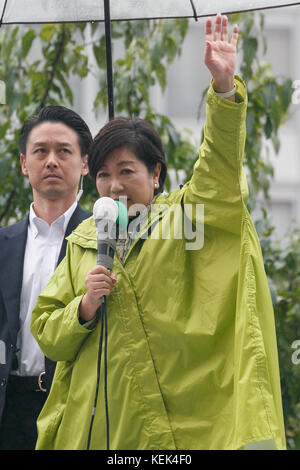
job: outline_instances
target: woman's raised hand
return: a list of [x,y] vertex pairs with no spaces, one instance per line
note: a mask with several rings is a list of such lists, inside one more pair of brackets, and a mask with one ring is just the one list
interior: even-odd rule
[[234,86],[234,76],[236,63],[238,32],[238,25],[234,26],[230,42],[228,39],[228,18],[224,15],[222,19],[221,14],[217,14],[214,26],[211,18],[207,18],[205,34],[206,43],[205,56],[204,60],[205,64],[211,72],[214,82],[213,84],[215,91],[222,93],[227,92],[232,90]]

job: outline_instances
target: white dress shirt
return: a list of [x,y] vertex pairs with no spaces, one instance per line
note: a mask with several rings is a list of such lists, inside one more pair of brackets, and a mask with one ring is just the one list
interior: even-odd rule
[[18,356],[18,369],[15,373],[22,376],[38,376],[41,372],[45,370],[44,356],[36,341],[30,331],[31,314],[39,295],[46,286],[55,270],[67,226],[72,215],[77,205],[76,200],[70,208],[50,225],[42,219],[37,217],[31,204],[30,209],[27,241],[25,251],[23,273],[23,278],[20,302],[20,328],[17,340]]

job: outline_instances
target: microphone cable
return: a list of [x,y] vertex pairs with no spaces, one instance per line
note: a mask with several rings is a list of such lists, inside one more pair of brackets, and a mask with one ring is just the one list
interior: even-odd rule
[[93,427],[96,409],[99,391],[100,380],[101,364],[102,353],[103,343],[103,335],[104,337],[104,393],[105,403],[106,425],[106,450],[109,450],[109,416],[108,405],[107,382],[107,355],[108,333],[107,315],[106,306],[106,298],[104,295],[102,298],[101,311],[101,329],[99,343],[97,363],[97,372],[96,389],[95,393],[91,419],[89,430],[86,450],[90,449],[91,436]]
[[107,362],[108,364],[107,357],[108,335],[108,324],[106,306],[106,299],[104,296],[103,303],[103,307],[104,313],[103,311],[104,321],[105,338],[104,347],[104,394],[105,400],[106,422],[106,435],[107,449],[105,450],[109,450],[109,416],[108,403],[107,382]]
[[[114,256],[116,248],[116,243],[119,236],[119,227],[126,231],[129,222],[127,208],[121,201],[116,201],[107,197],[100,197],[95,203],[93,209],[93,215],[97,231],[97,265],[102,265],[110,271],[112,270]],[[103,345],[103,337],[104,339],[104,389],[106,432],[106,450],[110,449],[109,434],[110,431],[109,418],[107,380],[107,368],[108,362],[107,358],[108,338],[108,324],[106,306],[106,297],[103,296],[101,302],[100,317],[101,315],[101,327],[97,363],[97,370],[96,387],[88,436],[87,441],[87,450],[90,450],[91,439],[99,391],[102,353]],[[101,245],[104,240],[108,240],[102,246]],[[102,221],[107,223],[103,226]]]

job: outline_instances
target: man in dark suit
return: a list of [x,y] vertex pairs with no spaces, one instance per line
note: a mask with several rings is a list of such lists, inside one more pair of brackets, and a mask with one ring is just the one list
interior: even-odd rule
[[19,144],[21,165],[23,174],[28,177],[32,187],[33,199],[29,213],[25,219],[9,227],[0,229],[0,403],[0,449],[34,449],[36,438],[36,419],[44,403],[52,381],[55,364],[45,358],[30,332],[30,317],[37,298],[50,279],[56,267],[65,256],[66,246],[66,238],[82,220],[91,216],[79,207],[77,193],[80,179],[88,173],[87,154],[92,138],[89,128],[77,113],[61,106],[48,106],[26,121],[20,135]]

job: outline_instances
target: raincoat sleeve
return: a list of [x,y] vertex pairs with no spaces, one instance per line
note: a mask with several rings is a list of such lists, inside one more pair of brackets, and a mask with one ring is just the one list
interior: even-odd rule
[[204,139],[199,151],[199,157],[195,165],[193,175],[187,186],[184,197],[184,204],[203,204],[204,209],[205,225],[239,234],[241,229],[241,221],[248,197],[248,189],[245,175],[242,164],[245,140],[245,125],[247,102],[246,87],[242,79],[236,76],[235,81],[237,89],[236,102],[232,102],[219,96],[213,89],[211,84],[207,97],[206,120],[204,131]]
[[84,292],[75,293],[72,281],[71,265],[72,249],[72,244],[69,240],[65,257],[56,270],[50,281],[45,289],[38,298],[36,305],[32,313],[31,324],[31,331],[45,355],[50,359],[54,361],[71,361],[75,358],[78,351],[84,341],[93,329],[93,323],[84,324],[80,324],[78,315],[78,311]]
[[[192,252],[189,261],[189,269],[205,286],[201,293],[212,292],[210,303],[218,296],[214,308],[219,310],[219,318],[211,307],[210,317],[222,319],[222,315],[226,315],[227,327],[234,318],[234,343],[227,342],[227,354],[233,354],[232,360],[234,379],[232,400],[235,420],[232,442],[240,442],[240,448],[252,442],[264,442],[262,449],[272,445],[280,449],[285,448],[285,442],[274,314],[259,240],[247,208],[248,189],[242,163],[245,140],[247,97],[244,82],[239,77],[235,77],[237,92],[236,102],[231,102],[218,96],[211,86],[207,96],[206,119],[203,141],[191,180],[187,185],[183,197],[184,204],[203,205],[204,212],[205,248],[210,255],[210,262],[205,265],[205,257],[200,258],[201,250]],[[213,273],[209,277],[210,268]],[[219,361],[215,353],[214,358]],[[214,285],[218,286],[215,292]]]

